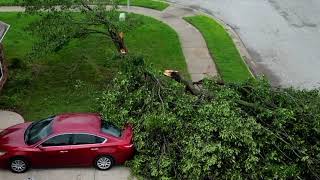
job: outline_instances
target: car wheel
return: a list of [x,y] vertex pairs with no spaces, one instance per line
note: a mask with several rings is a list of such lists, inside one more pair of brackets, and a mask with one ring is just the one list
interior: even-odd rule
[[29,165],[27,161],[23,158],[15,158],[11,160],[9,164],[10,168],[11,171],[15,173],[23,173],[27,171],[29,167]]
[[114,159],[110,156],[100,156],[95,160],[95,164],[94,164],[97,169],[102,170],[109,170],[114,164]]

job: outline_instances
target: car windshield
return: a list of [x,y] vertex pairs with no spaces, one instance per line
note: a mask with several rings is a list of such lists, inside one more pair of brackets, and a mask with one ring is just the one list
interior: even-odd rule
[[102,132],[116,137],[121,137],[121,129],[120,129],[111,123],[104,120],[102,120],[102,124],[101,129],[102,127]]
[[54,116],[52,116],[46,119],[34,122],[28,127],[25,133],[25,140],[26,144],[31,145],[32,145],[42,140],[48,136],[52,133],[51,123],[54,118]]

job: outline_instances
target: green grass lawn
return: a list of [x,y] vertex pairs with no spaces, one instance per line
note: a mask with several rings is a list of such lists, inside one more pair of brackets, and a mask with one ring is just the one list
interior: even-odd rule
[[[164,2],[157,1],[151,0],[130,0],[130,4],[133,6],[137,6],[144,7],[152,9],[161,10],[159,11],[166,9],[169,5],[168,3]],[[0,5],[17,5],[21,4],[22,1],[20,0],[1,0]],[[121,5],[125,5],[127,4],[127,0],[119,0],[119,4]],[[102,2],[104,0],[99,0],[99,2]]]
[[[161,11],[167,8],[169,5],[168,3],[160,1],[146,0],[130,0],[130,4],[134,6],[146,7],[147,8],[159,10]],[[127,0],[120,0],[120,4],[122,5],[126,5],[127,4]]]
[[[14,108],[19,112],[28,120],[36,120],[54,114],[65,112],[90,112],[95,111],[96,97],[103,89],[107,88],[110,82],[117,70],[117,62],[114,58],[116,54],[112,43],[105,38],[97,35],[89,37],[83,40],[73,40],[67,47],[55,54],[51,54],[41,59],[27,60],[26,56],[30,52],[35,39],[32,35],[24,30],[27,25],[38,17],[14,13],[0,13],[0,19],[5,22],[11,24],[11,28],[4,40],[5,53],[10,66],[10,78],[0,96],[0,109]],[[163,23],[154,19],[140,15],[136,15],[143,24],[126,34],[125,39],[130,52],[146,56],[146,62],[153,64],[157,68],[161,70],[168,69],[177,69],[187,74],[187,70],[184,57],[182,52],[177,34],[169,27]]]
[[197,28],[201,32],[205,39],[210,52],[213,56],[219,72],[223,80],[230,82],[237,82],[246,80],[252,76],[249,70],[240,55],[232,40],[229,35],[223,27],[218,23],[214,20],[206,16],[202,16],[198,16],[186,17],[185,20],[186,20]]
[[20,3],[17,1],[17,2],[14,0],[1,0],[0,5],[12,5]]

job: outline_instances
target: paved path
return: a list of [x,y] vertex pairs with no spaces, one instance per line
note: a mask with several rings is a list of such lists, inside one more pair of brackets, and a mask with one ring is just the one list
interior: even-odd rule
[[[202,79],[206,76],[217,76],[218,74],[214,63],[209,53],[206,43],[201,34],[197,29],[182,19],[184,17],[193,15],[198,14],[192,10],[176,6],[171,6],[163,11],[159,11],[140,7],[131,7],[129,11],[135,13],[150,16],[163,22],[167,24],[173,28],[177,33],[180,39],[181,44],[182,48],[186,61],[189,73],[190,73],[192,81],[198,81]],[[0,12],[23,12],[25,8],[17,6],[10,6],[8,7],[4,6],[0,7]],[[128,9],[120,5],[120,9],[124,11]]]
[[[190,9],[183,8],[174,6],[170,6],[162,12],[144,8],[138,7],[132,7],[129,11],[135,13],[142,14],[153,17],[159,20],[164,22],[172,27],[177,33],[180,39],[181,44],[182,48],[186,61],[189,72],[193,81],[198,81],[202,79],[205,75],[213,76],[217,76],[217,72],[216,67],[209,53],[206,43],[201,34],[198,30],[181,18],[188,16],[196,15],[197,13]],[[126,10],[126,7],[121,9]]]
[[[4,129],[11,126],[16,124],[23,123],[24,121],[23,117],[20,115],[16,113],[7,111],[1,111],[0,109],[0,132]],[[0,179],[1,180],[1,177]]]
[[319,49],[320,43],[320,0],[169,0],[189,7],[202,10],[217,17],[230,25],[239,35],[249,51],[260,67],[261,69],[274,84],[279,84],[285,86],[291,86],[303,88],[309,88],[320,87],[320,53]]
[[107,171],[100,171],[93,168],[68,168],[46,169],[32,169],[25,173],[21,174],[16,174],[6,170],[0,170],[0,180],[126,180],[131,179],[130,171],[126,168],[121,166],[117,166]]

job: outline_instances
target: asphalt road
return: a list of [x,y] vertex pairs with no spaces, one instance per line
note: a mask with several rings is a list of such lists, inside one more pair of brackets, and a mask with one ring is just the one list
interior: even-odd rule
[[286,87],[291,86],[310,89],[320,87],[320,0],[170,0],[173,2],[194,8],[203,10],[221,19],[232,27],[239,35],[252,56],[260,67],[262,72],[269,78],[274,85],[280,85]]

